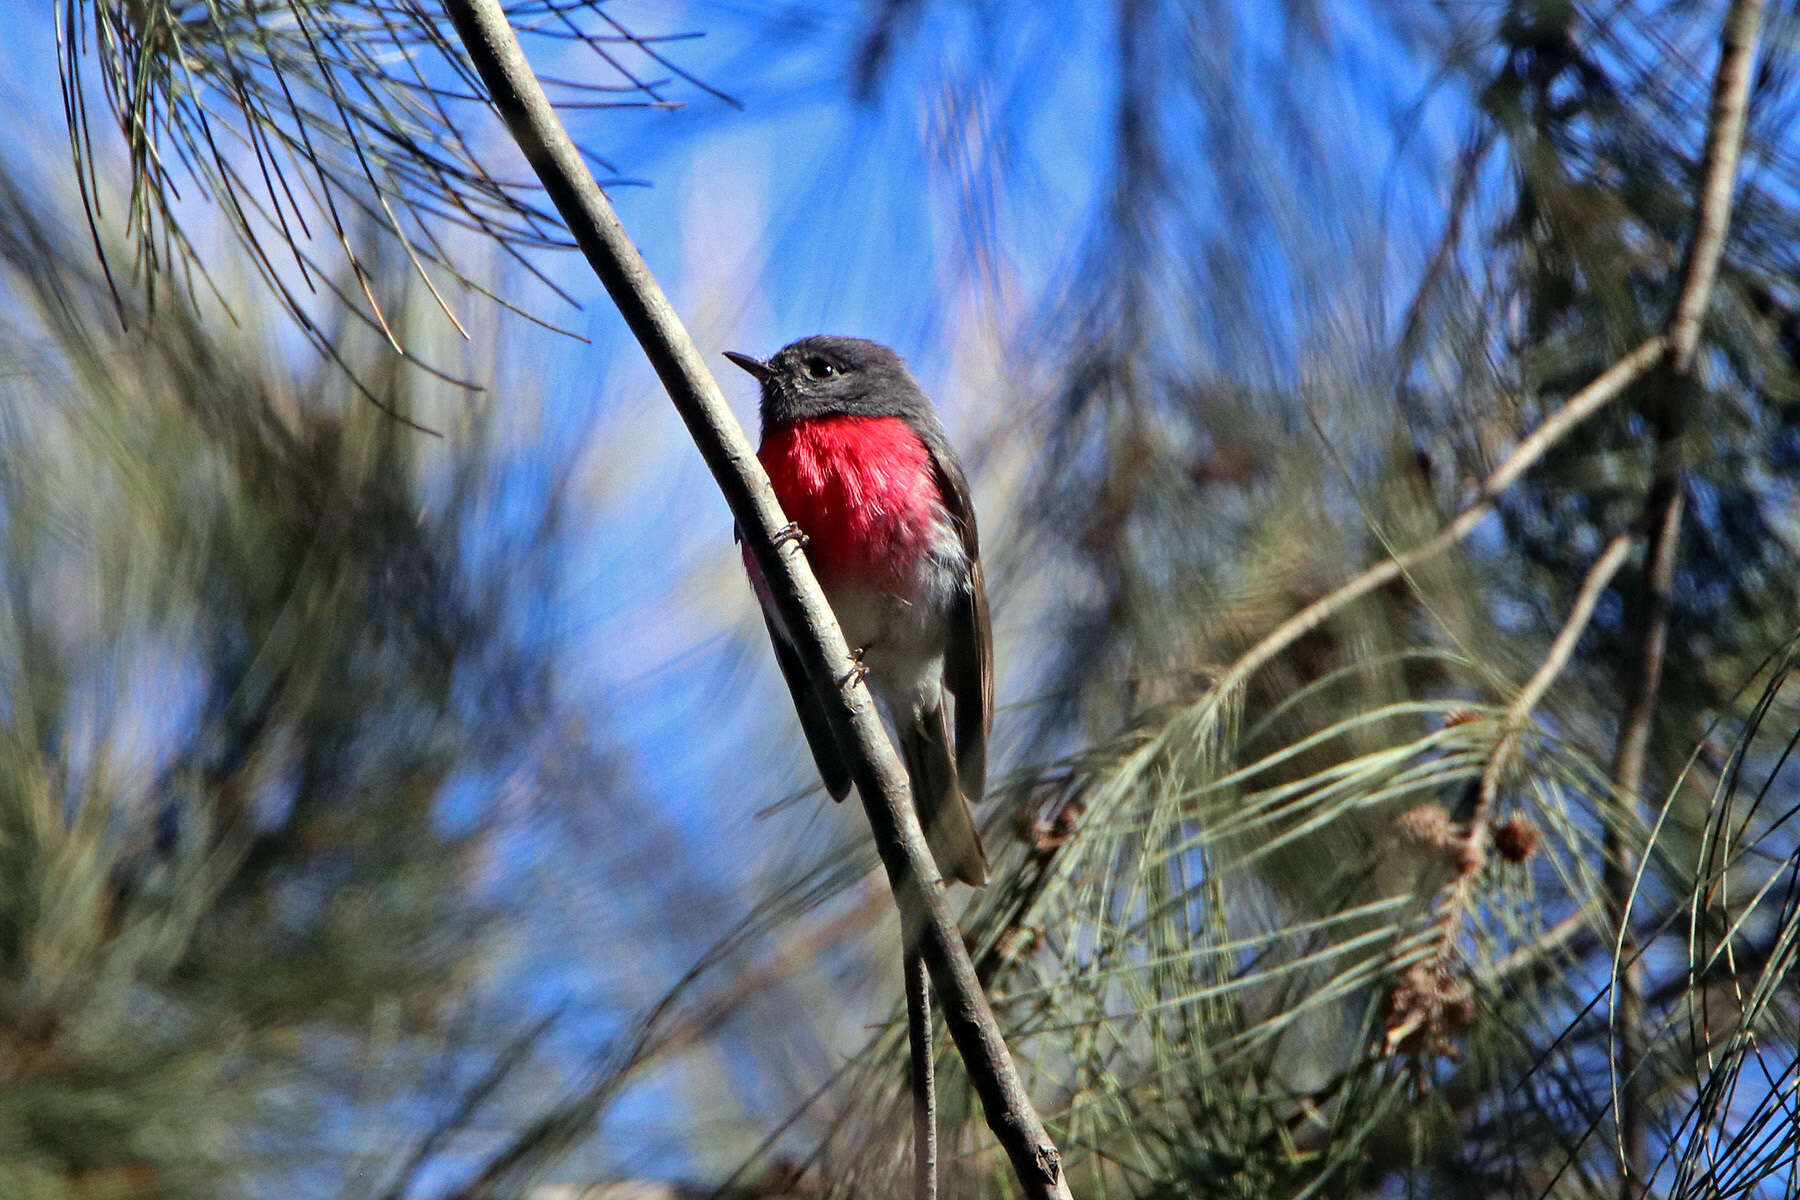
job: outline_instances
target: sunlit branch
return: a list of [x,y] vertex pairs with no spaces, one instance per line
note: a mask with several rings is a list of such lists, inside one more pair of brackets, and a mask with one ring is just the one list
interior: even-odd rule
[[1406,965],[1388,992],[1389,1022],[1385,1031],[1384,1054],[1403,1051],[1416,1058],[1447,1052],[1446,1032],[1467,1025],[1474,998],[1457,967],[1458,939],[1477,902],[1476,884],[1495,838],[1490,816],[1500,785],[1515,756],[1534,710],[1568,663],[1603,594],[1627,558],[1637,538],[1625,533],[1610,542],[1589,570],[1566,619],[1539,666],[1514,699],[1501,720],[1500,734],[1479,780],[1474,806],[1460,836],[1442,845],[1456,872],[1440,891],[1432,915],[1433,950],[1424,961]]
[[1729,17],[1706,155],[1707,168],[1694,241],[1687,259],[1678,303],[1666,329],[1641,343],[1571,397],[1520,443],[1483,483],[1478,498],[1462,510],[1440,532],[1417,547],[1376,564],[1286,620],[1239,658],[1221,680],[1221,685],[1242,683],[1304,636],[1359,599],[1404,576],[1407,571],[1465,540],[1493,509],[1498,498],[1571,431],[1611,403],[1664,357],[1691,360],[1692,347],[1716,271],[1730,212],[1731,182],[1740,153],[1754,43],[1761,5],[1753,0],[1740,0]]
[[1703,174],[1693,235],[1684,264],[1683,284],[1666,330],[1670,345],[1671,366],[1682,375],[1689,373],[1699,340],[1700,324],[1710,300],[1730,219],[1734,187],[1747,122],[1750,86],[1763,8],[1762,0],[1736,0],[1726,18],[1705,144]]
[[1216,685],[1223,691],[1242,684],[1293,644],[1360,599],[1401,578],[1414,567],[1461,543],[1494,508],[1499,497],[1571,430],[1607,406],[1662,359],[1668,346],[1667,339],[1659,333],[1644,341],[1575,394],[1520,443],[1483,483],[1478,500],[1466,507],[1437,534],[1420,545],[1374,565],[1284,621],[1236,661]]

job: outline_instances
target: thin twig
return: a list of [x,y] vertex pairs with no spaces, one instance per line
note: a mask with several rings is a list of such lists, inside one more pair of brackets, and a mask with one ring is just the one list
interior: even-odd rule
[[1603,872],[1609,915],[1614,927],[1614,998],[1609,1018],[1617,1051],[1611,1062],[1622,1200],[1642,1195],[1650,1177],[1646,1086],[1640,1070],[1645,1047],[1642,965],[1628,918],[1641,867],[1628,836],[1643,787],[1646,751],[1659,699],[1669,628],[1670,602],[1684,508],[1685,473],[1679,449],[1687,388],[1730,223],[1732,199],[1747,120],[1750,85],[1763,8],[1761,0],[1735,0],[1725,20],[1703,155],[1703,171],[1692,237],[1684,260],[1681,287],[1665,328],[1667,376],[1653,401],[1656,436],[1654,479],[1644,507],[1651,531],[1644,583],[1644,632],[1631,701],[1622,721],[1612,769],[1616,809],[1606,822]]
[[845,750],[906,930],[916,931],[916,946],[944,1003],[945,1020],[993,1131],[1008,1155],[1026,1197],[1069,1198],[1059,1153],[1032,1104],[978,980],[922,833],[902,769],[830,609],[797,544],[775,538],[786,522],[763,471],[712,375],[592,176],[532,72],[498,0],[450,0],[445,6],[500,115],[661,379],[721,490],[758,565]]
[[467,1130],[477,1114],[503,1083],[507,1081],[562,1015],[564,1008],[560,1005],[513,1041],[500,1053],[480,1079],[462,1095],[454,1109],[431,1128],[415,1147],[381,1196],[381,1200],[400,1200],[415,1184],[421,1170],[445,1142]]
[[1644,341],[1570,398],[1517,446],[1483,483],[1478,498],[1458,514],[1441,531],[1417,547],[1379,562],[1283,622],[1243,655],[1219,679],[1214,690],[1223,691],[1240,685],[1282,652],[1355,601],[1404,576],[1408,570],[1465,540],[1492,510],[1498,498],[1568,432],[1606,406],[1662,359],[1669,343],[1659,333]]
[[909,1078],[912,1103],[914,1150],[914,1200],[937,1200],[936,1170],[937,1148],[935,1079],[932,1039],[929,970],[922,956],[909,948],[905,953],[905,984],[910,1056]]
[[[1601,597],[1636,542],[1633,534],[1621,534],[1610,542],[1588,571],[1567,617],[1540,665],[1512,701],[1501,721],[1501,733],[1487,762],[1456,862],[1456,873],[1438,894],[1431,919],[1436,926],[1436,942],[1425,972],[1445,980],[1455,976],[1456,942],[1476,897],[1474,889],[1492,839],[1489,819],[1502,782],[1535,708],[1570,661]],[[1436,1018],[1429,1009],[1399,1010],[1385,1035],[1388,1046],[1399,1045],[1412,1028]]]
[[1499,785],[1537,705],[1569,661],[1592,616],[1599,599],[1625,561],[1637,539],[1635,535],[1627,533],[1614,538],[1591,567],[1566,620],[1537,671],[1516,696],[1503,718],[1501,735],[1480,779],[1475,813],[1471,819],[1471,831],[1482,824],[1498,792]]

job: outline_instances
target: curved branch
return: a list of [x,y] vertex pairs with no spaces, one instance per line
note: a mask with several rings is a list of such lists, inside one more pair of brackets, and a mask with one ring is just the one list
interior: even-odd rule
[[839,682],[818,689],[850,765],[901,914],[943,1002],[946,1022],[991,1126],[1013,1164],[1024,1195],[1049,1199],[1070,1197],[1060,1158],[1028,1096],[974,971],[912,804],[906,777],[824,596],[797,545],[775,535],[787,523],[754,452],[695,346],[585,165],[534,75],[497,0],[446,0],[445,6],[500,115],[588,260],[650,360],[718,484],[813,680]]
[[1220,683],[1241,683],[1294,643],[1353,602],[1402,577],[1410,568],[1456,545],[1472,533],[1503,493],[1572,429],[1606,406],[1663,359],[1681,374],[1691,369],[1701,318],[1709,301],[1729,222],[1732,192],[1747,118],[1749,84],[1762,8],[1761,0],[1738,0],[1728,15],[1707,136],[1704,173],[1694,236],[1684,262],[1681,291],[1665,329],[1634,348],[1574,395],[1520,443],[1484,481],[1477,499],[1425,543],[1374,565],[1285,621],[1238,659]]

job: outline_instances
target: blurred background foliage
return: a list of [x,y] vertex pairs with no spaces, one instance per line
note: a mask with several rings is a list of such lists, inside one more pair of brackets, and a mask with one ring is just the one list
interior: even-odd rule
[[[1800,463],[1796,9],[1765,12],[1733,222],[1693,378],[1649,377],[1553,448],[1460,548],[1425,560],[1246,673],[1232,664],[1306,604],[1443,526],[1527,431],[1668,318],[1690,239],[1722,3],[1277,4],[1144,0],[1085,7],[920,0],[633,7],[526,2],[510,7],[604,176],[654,179],[620,206],[705,347],[761,350],[826,327],[899,345],[940,399],[976,476],[1000,638],[1002,778],[986,814],[997,880],[970,900],[964,928],[1080,1196],[1616,1196],[1635,1123],[1650,1195],[1786,1195],[1798,1189],[1796,953],[1796,468]],[[564,302],[596,294],[481,105],[434,5],[82,2],[14,21],[34,71],[60,60],[75,157],[15,134],[0,165],[3,682],[0,686],[0,1196],[479,1196],[680,1195],[902,1195],[908,1132],[895,927],[858,816],[818,797],[728,544],[728,522],[617,323]],[[1648,628],[1645,536],[1666,479],[1685,496],[1663,680],[1638,795],[1619,787],[1622,738]],[[1009,1195],[1002,1161],[949,1054],[941,1063],[945,1194]],[[1524,691],[1573,613],[1593,606],[1542,695]]]

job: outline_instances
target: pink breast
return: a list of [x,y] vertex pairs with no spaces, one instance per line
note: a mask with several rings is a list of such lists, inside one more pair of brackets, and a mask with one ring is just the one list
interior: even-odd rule
[[915,588],[915,563],[937,537],[945,513],[929,450],[902,418],[836,417],[797,422],[769,433],[757,452],[785,512],[808,535],[807,553],[825,588],[863,587],[910,599]]

